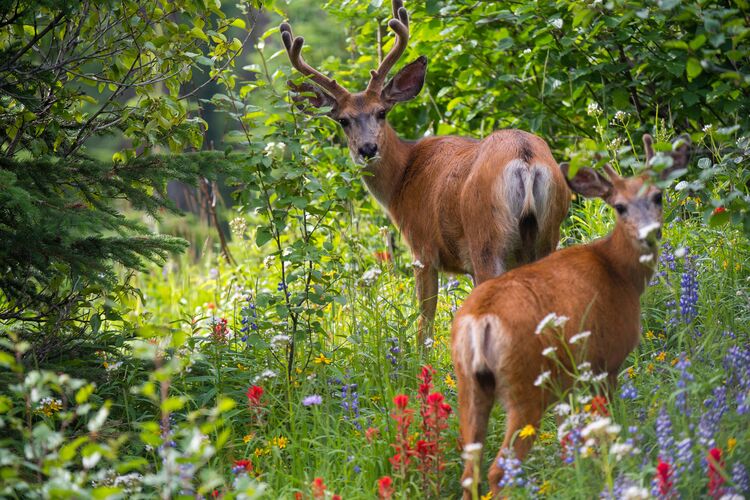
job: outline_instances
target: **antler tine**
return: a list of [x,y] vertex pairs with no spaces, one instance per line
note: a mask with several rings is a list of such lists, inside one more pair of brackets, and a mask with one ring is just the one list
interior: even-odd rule
[[409,39],[409,22],[407,10],[403,6],[403,0],[393,0],[392,4],[393,18],[388,23],[389,28],[394,31],[396,38],[394,45],[376,70],[371,70],[371,78],[366,91],[378,93],[382,90],[386,78],[389,72],[402,55],[407,47]]
[[334,80],[327,77],[309,65],[301,56],[301,51],[304,44],[304,38],[300,36],[295,38],[290,23],[284,22],[280,26],[282,41],[288,53],[289,58],[293,66],[303,74],[311,77],[311,80],[333,96],[337,100],[349,94],[349,92]]
[[644,144],[644,149],[646,157],[646,165],[648,165],[650,161],[654,156],[653,141],[651,134],[644,134],[642,139]]

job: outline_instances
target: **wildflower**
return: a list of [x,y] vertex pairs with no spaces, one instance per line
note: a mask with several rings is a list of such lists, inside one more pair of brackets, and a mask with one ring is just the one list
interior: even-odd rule
[[711,134],[713,130],[713,124],[707,124],[703,127],[702,131],[707,134]]
[[660,362],[664,362],[666,358],[666,352],[662,351],[655,357],[656,362],[657,361]]
[[543,371],[537,378],[534,383],[534,386],[540,387],[543,384],[548,380],[550,379],[551,373],[550,371]]
[[269,369],[266,369],[257,376],[254,380],[256,382],[273,378],[274,378],[278,375],[275,372]]
[[342,385],[341,397],[342,399],[341,406],[345,412],[345,418],[350,421],[352,421],[355,427],[359,430],[361,430],[361,424],[358,419],[360,415],[359,396],[357,389],[357,384],[352,383]]
[[58,412],[62,409],[62,400],[49,397],[45,397],[40,400],[36,412],[43,414],[48,417]]
[[382,272],[379,267],[371,267],[362,274],[361,281],[365,286],[370,286],[375,282]]
[[630,454],[635,452],[636,450],[632,444],[627,442],[623,443],[617,442],[612,444],[610,448],[610,453],[615,456],[617,460],[621,460]]
[[261,448],[256,447],[253,453],[256,458],[259,458],[265,455],[269,455],[271,451],[269,447]]
[[587,425],[582,429],[581,434],[583,438],[587,438],[590,436],[594,436],[606,430],[606,429],[611,423],[611,419],[607,417],[603,418],[599,418],[595,420]]
[[550,357],[551,358],[555,356],[556,348],[557,347],[552,346],[548,346],[550,347],[546,347],[542,352],[542,355],[546,357]]
[[327,365],[331,364],[332,360],[331,358],[327,358],[323,353],[321,353],[312,361],[317,364],[323,364]]
[[674,443],[674,439],[672,435],[672,425],[670,417],[665,406],[662,406],[657,417],[655,425],[656,427],[656,432],[657,444],[659,447],[659,459],[666,461],[673,462]]
[[390,476],[382,476],[378,481],[378,495],[381,500],[388,500],[392,498],[393,492],[393,482]]
[[321,477],[316,477],[313,481],[312,486],[312,490],[313,498],[318,499],[324,498],[325,496],[326,485]]
[[708,473],[709,483],[708,485],[709,495],[716,500],[720,498],[725,492],[725,488],[722,487],[724,483],[724,479],[721,473],[725,466],[722,456],[721,449],[713,447],[715,448],[710,449],[707,459],[708,463]]
[[565,325],[565,324],[569,318],[565,316],[559,316],[554,312],[546,315],[538,324],[535,331],[535,334],[539,335],[547,328],[559,328]]
[[697,315],[698,290],[697,273],[694,256],[686,256],[684,268],[681,278],[680,314],[685,324],[691,324]]
[[533,425],[529,424],[528,424],[522,428],[519,434],[519,438],[520,437],[523,439],[534,436],[536,433],[536,431]]
[[544,432],[539,435],[539,440],[542,442],[546,442],[552,440],[554,437],[554,433],[550,432]]
[[670,498],[674,495],[673,488],[674,481],[673,480],[673,470],[669,463],[659,459],[656,469],[656,475],[654,478],[654,487],[653,494],[659,498],[665,499]]
[[747,470],[743,464],[739,461],[734,464],[732,471],[732,481],[737,489],[739,491],[744,492],[750,490],[750,478],[748,474]]
[[263,388],[257,385],[253,385],[247,390],[246,395],[250,406],[256,406],[260,405],[260,400],[264,392]]
[[235,474],[246,472],[252,472],[253,468],[252,461],[245,459],[236,460],[232,468],[232,472]]
[[425,267],[423,263],[418,259],[417,259],[411,263],[411,266],[416,269],[422,269]]
[[255,434],[253,433],[248,433],[250,434],[246,434],[243,438],[243,443],[247,444],[248,443],[255,437]]
[[274,336],[270,339],[270,344],[274,347],[288,343],[291,339],[290,335],[279,334]]
[[591,412],[600,415],[605,416],[609,416],[609,412],[607,408],[607,399],[603,396],[597,395],[592,398],[591,407]]
[[685,353],[681,353],[675,366],[680,372],[680,377],[677,382],[678,391],[676,397],[676,405],[679,410],[686,414],[689,414],[689,408],[687,404],[687,384],[695,379],[688,371],[689,366],[690,368],[690,362]]
[[448,388],[456,390],[456,383],[454,379],[452,378],[450,374],[446,374],[445,379],[444,377],[444,382]]
[[629,487],[623,491],[621,499],[624,500],[647,500],[649,497],[649,493],[647,489],[634,485]]
[[552,20],[551,19],[550,24],[553,26],[558,29],[561,29],[563,25],[563,21],[561,18],[557,18]]
[[379,433],[379,429],[372,427],[368,427],[365,431],[365,436],[368,442],[368,443],[372,443],[374,439]]
[[397,356],[401,351],[399,345],[399,340],[396,336],[391,338],[387,339],[387,341],[390,345],[389,350],[387,355],[386,353],[386,358],[394,367],[398,362]]
[[591,335],[591,331],[586,331],[582,332],[572,336],[568,341],[571,345],[577,344],[579,341],[587,339]]
[[269,446],[274,447],[276,447],[280,449],[285,449],[289,441],[287,437],[281,436],[277,436],[279,437],[274,437],[269,440]]
[[633,384],[629,382],[622,385],[620,395],[622,399],[629,400],[636,399],[638,396],[637,390]]
[[619,110],[614,114],[614,119],[620,122],[620,123],[624,123],[630,115],[628,113],[620,110]]
[[481,499],[482,500],[491,500],[492,498],[492,493],[491,491],[480,497]]
[[302,402],[303,406],[309,407],[310,406],[314,406],[322,404],[322,397],[319,395],[313,394],[303,398]]
[[588,104],[587,109],[587,114],[590,116],[596,116],[601,115],[602,111],[598,103],[596,102],[592,102]]
[[727,441],[727,450],[730,454],[733,451],[737,443],[737,440],[734,438],[729,438]]
[[498,484],[501,489],[507,486],[524,486],[524,481],[521,475],[521,462],[513,456],[511,450],[505,449],[497,460],[497,465],[503,472],[502,478]]
[[555,413],[559,416],[564,416],[570,413],[572,409],[571,410],[571,406],[566,403],[558,403],[554,409]]
[[431,349],[434,344],[434,339],[430,338],[426,338],[423,343],[423,344],[426,349]]
[[396,411],[390,415],[397,423],[396,443],[392,444],[396,452],[389,460],[393,466],[397,467],[401,476],[405,475],[407,467],[414,452],[411,446],[409,436],[409,429],[413,419],[413,411],[407,408],[409,397],[403,394],[394,397],[393,402],[396,407]]
[[707,398],[704,402],[704,411],[699,421],[697,433],[699,437],[699,442],[706,447],[713,447],[715,444],[715,435],[719,428],[721,419],[726,410],[726,394],[727,390],[725,386],[719,386],[714,389],[711,397]]

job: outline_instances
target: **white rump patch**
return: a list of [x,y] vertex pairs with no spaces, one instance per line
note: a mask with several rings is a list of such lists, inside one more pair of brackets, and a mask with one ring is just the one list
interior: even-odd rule
[[455,354],[460,356],[465,366],[470,368],[472,373],[479,373],[485,371],[496,373],[498,368],[503,363],[507,350],[503,348],[507,343],[500,318],[490,313],[479,317],[471,315],[460,318],[455,345]]

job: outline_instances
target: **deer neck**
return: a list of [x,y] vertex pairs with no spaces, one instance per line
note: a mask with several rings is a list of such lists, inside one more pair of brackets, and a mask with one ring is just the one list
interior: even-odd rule
[[404,173],[413,149],[414,143],[402,140],[391,126],[386,123],[384,130],[384,138],[379,158],[367,164],[363,170],[365,183],[368,189],[380,204],[387,209],[390,205],[403,180]]
[[650,254],[644,254],[633,244],[622,224],[618,221],[612,234],[602,241],[601,248],[606,259],[610,261],[613,269],[619,274],[621,279],[635,288],[639,296],[644,292],[647,284],[651,278],[658,260],[658,250],[656,249]]

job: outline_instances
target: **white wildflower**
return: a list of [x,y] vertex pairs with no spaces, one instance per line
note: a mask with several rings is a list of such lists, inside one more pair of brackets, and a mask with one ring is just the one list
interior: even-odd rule
[[411,263],[412,267],[416,269],[422,269],[425,267],[423,263],[418,259],[417,259]]
[[578,371],[586,371],[591,369],[591,363],[587,361],[583,362],[577,366]]
[[524,54],[528,54],[531,53],[531,49],[529,48],[525,48],[527,49],[524,49],[522,53]]
[[549,346],[542,351],[542,355],[546,357],[550,357],[551,358],[555,356],[556,349],[557,348],[553,346]]
[[624,123],[625,121],[629,116],[630,115],[626,112],[620,110],[616,112],[614,116],[615,120],[620,121],[618,122]]
[[680,247],[676,249],[674,253],[675,257],[680,258],[684,258],[687,253],[687,249],[684,247]]
[[115,363],[106,363],[105,370],[109,372],[110,371],[114,371],[118,369],[122,366],[122,361],[119,361]]
[[559,416],[564,416],[570,413],[572,409],[570,405],[566,403],[560,403],[555,406],[554,412]]
[[590,395],[582,395],[578,397],[578,402],[583,405],[587,404],[592,400],[592,396]]
[[546,381],[550,379],[551,373],[550,371],[543,371],[537,378],[534,383],[535,384],[533,385],[538,387],[545,383]]
[[428,338],[424,340],[424,344],[425,348],[429,349],[434,345],[434,341],[432,338]]
[[618,443],[613,443],[610,449],[610,453],[615,456],[618,461],[629,455],[634,449],[633,445],[629,443]]
[[272,337],[270,341],[271,345],[275,347],[279,345],[284,344],[290,341],[290,336],[288,335],[280,334],[273,337]]
[[286,148],[286,144],[282,142],[269,142],[264,149],[264,154],[267,156],[273,156],[277,153],[283,153]]
[[382,272],[379,267],[371,267],[362,274],[361,281],[367,286],[372,285],[377,279]]
[[582,382],[588,382],[592,380],[593,378],[593,372],[589,370],[587,370],[579,373],[578,380]]
[[591,331],[584,331],[573,336],[569,339],[569,343],[573,345],[574,344],[578,343],[579,341],[587,339],[591,334]]
[[598,103],[596,102],[591,102],[587,107],[587,114],[590,116],[596,116],[601,115],[602,111]]
[[262,372],[257,376],[254,379],[254,383],[257,383],[264,380],[274,378],[278,375],[273,371],[269,369],[268,369]]
[[598,434],[605,430],[611,423],[611,419],[607,417],[601,418],[595,420],[584,427],[581,432],[582,437],[587,438],[590,436]]
[[562,315],[558,316],[557,314],[553,312],[546,315],[539,323],[536,328],[535,334],[540,335],[544,329],[549,328],[558,328],[564,326],[569,318]]
[[608,375],[606,372],[604,372],[594,376],[592,379],[595,382],[603,382],[606,378],[607,380]]
[[612,424],[606,427],[606,429],[607,434],[611,436],[616,436],[621,432],[622,428],[619,424]]
[[230,224],[230,229],[234,235],[238,237],[242,237],[245,233],[247,229],[247,221],[242,217],[235,217],[230,221],[229,226]]
[[550,24],[553,26],[558,29],[561,29],[563,25],[563,21],[561,18],[557,18],[552,20],[551,19]]
[[702,130],[704,133],[709,134],[713,132],[713,124],[708,124],[704,126]]
[[650,498],[648,490],[639,486],[633,485],[624,490],[622,495],[621,500],[646,500]]

